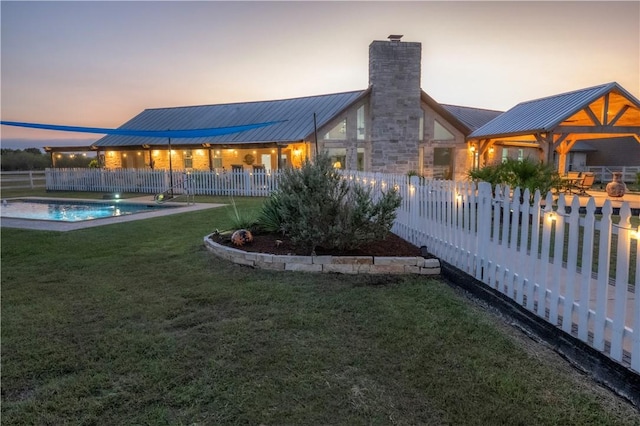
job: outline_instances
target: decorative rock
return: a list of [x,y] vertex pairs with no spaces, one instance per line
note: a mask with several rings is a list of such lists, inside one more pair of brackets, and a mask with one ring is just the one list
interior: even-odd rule
[[607,184],[605,189],[609,197],[623,197],[626,192],[626,186],[622,180],[622,172],[613,172],[613,176],[612,181]]
[[253,237],[250,231],[243,229],[235,231],[232,235],[231,238],[232,243],[237,246],[242,246],[249,243],[253,241]]

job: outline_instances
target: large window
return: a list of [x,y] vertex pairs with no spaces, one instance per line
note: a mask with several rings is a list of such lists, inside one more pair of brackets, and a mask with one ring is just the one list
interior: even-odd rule
[[439,179],[444,179],[451,180],[453,177],[453,170],[454,148],[434,148],[434,165],[433,170],[434,178]]
[[335,140],[346,140],[346,118],[338,123],[335,127],[325,134],[324,139]]
[[365,149],[363,148],[357,148],[357,170],[360,171],[364,171],[364,161]]
[[360,140],[364,140],[365,138],[365,114],[364,105],[358,108],[357,113],[357,139]]
[[326,150],[335,169],[345,169],[346,165],[346,148],[331,148]]
[[423,141],[424,139],[424,131],[425,115],[425,111],[423,110],[421,110],[421,115],[419,118],[419,141]]
[[436,120],[434,120],[434,140],[446,141],[455,139],[454,135],[451,133],[442,125]]

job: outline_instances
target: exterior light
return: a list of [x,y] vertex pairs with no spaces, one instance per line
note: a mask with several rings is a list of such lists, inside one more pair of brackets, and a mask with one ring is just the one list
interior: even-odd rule
[[494,148],[492,145],[489,149],[489,154],[493,154],[494,152]]
[[548,215],[548,219],[551,223],[552,222],[556,220],[556,214],[554,212],[550,212]]
[[475,149],[475,145],[471,145],[469,148],[470,152],[473,152],[471,153],[475,152],[476,148]]
[[334,168],[338,169],[342,168],[342,165],[340,161],[336,161],[333,165]]
[[126,155],[128,154],[124,153],[121,155],[126,158],[128,156]]
[[137,152],[137,156],[141,156],[141,152]]

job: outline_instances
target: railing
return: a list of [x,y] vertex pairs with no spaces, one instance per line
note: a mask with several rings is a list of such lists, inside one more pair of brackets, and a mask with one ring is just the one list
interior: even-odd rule
[[637,174],[640,173],[640,166],[623,166],[619,167],[615,166],[587,166],[585,171],[594,172],[596,177],[596,182],[607,183],[611,181],[613,176],[613,172],[622,172],[622,180],[627,183],[635,183],[637,179]]
[[[161,193],[188,177],[190,183],[189,187],[195,195],[268,196],[277,186],[277,172],[257,170],[252,172],[206,171],[196,171],[174,170],[171,173],[167,170],[122,169],[115,170],[107,169],[93,169],[80,168],[76,169],[46,169],[46,189],[54,191],[128,192],[135,193]],[[175,193],[181,193],[182,189],[178,185],[175,189]]]
[[45,181],[46,179],[44,170],[40,170],[36,171],[22,171],[0,172],[1,190],[10,189],[18,189],[29,188],[31,189],[45,187]]
[[375,194],[395,186],[404,197],[393,229],[396,234],[418,246],[426,246],[431,253],[507,296],[565,332],[585,342],[628,368],[640,373],[640,298],[636,298],[635,289],[640,288],[639,231],[630,224],[631,213],[628,203],[622,203],[618,224],[613,220],[611,203],[606,201],[600,212],[591,198],[582,214],[577,196],[570,205],[566,205],[565,196],[560,194],[556,206],[550,193],[544,200],[536,192],[531,204],[528,190],[522,194],[525,202],[521,202],[519,189],[497,188],[495,198],[488,183],[480,183],[477,188],[473,183],[411,179],[403,176],[357,173],[348,173],[346,178],[373,187]]

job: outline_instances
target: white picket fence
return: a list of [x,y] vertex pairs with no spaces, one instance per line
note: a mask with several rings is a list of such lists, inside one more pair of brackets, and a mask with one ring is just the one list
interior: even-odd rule
[[[346,171],[344,178],[371,187],[375,197],[393,187],[398,189],[403,199],[392,231],[417,246],[426,246],[429,252],[503,294],[560,329],[585,342],[628,368],[640,373],[640,301],[634,290],[640,286],[640,229],[631,227],[631,213],[628,203],[623,203],[616,217],[608,200],[599,212],[592,198],[582,213],[576,196],[568,206],[562,193],[555,204],[551,193],[543,200],[537,192],[531,199],[528,190],[521,195],[520,189],[497,188],[494,195],[489,184],[420,179],[403,175],[377,174]],[[126,170],[47,169],[47,190],[161,193],[170,186],[171,177],[167,171]],[[277,174],[265,172],[228,173],[203,171],[173,171],[173,184],[197,194],[251,196],[267,196],[277,187]]]
[[417,246],[426,246],[429,252],[504,294],[535,314],[633,370],[640,373],[640,298],[636,298],[635,289],[640,286],[640,230],[630,224],[631,212],[628,203],[623,203],[619,213],[619,222],[615,223],[611,203],[607,200],[599,212],[592,198],[581,215],[578,197],[568,206],[564,195],[560,195],[555,206],[551,193],[543,200],[537,191],[531,205],[529,190],[524,191],[522,203],[520,189],[497,188],[495,197],[488,183],[480,183],[477,188],[473,183],[417,179],[394,175],[349,173],[347,178],[372,187],[376,193],[395,186],[404,198],[394,225],[394,232]]
[[264,196],[268,196],[277,186],[277,173],[266,171],[245,172],[213,171],[160,170],[138,169],[96,169],[79,168],[75,169],[46,169],[46,189],[50,191],[78,191],[148,193],[154,194],[161,193],[173,187],[176,194],[187,193],[199,195]]

